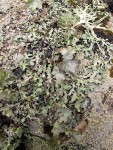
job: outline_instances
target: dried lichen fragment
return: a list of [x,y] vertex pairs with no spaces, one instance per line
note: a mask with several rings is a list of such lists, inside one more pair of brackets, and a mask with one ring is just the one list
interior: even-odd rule
[[89,121],[90,120],[86,119],[81,122],[80,123],[77,127],[73,128],[74,133],[75,131],[78,132],[83,132],[86,128],[88,125]]
[[113,78],[113,66],[111,66],[110,70],[109,68],[110,77]]

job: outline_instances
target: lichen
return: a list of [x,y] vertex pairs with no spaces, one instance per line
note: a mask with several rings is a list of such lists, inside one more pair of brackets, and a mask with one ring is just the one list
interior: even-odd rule
[[[17,138],[18,134],[17,130],[21,128],[22,129],[29,126],[29,122],[33,120],[38,120],[38,125],[43,126],[46,121],[52,128],[50,132],[52,136],[51,138],[55,139],[59,144],[59,136],[62,132],[66,137],[73,138],[72,128],[77,126],[83,118],[86,110],[86,102],[88,95],[88,93],[94,90],[96,86],[100,85],[104,80],[104,75],[106,71],[106,65],[110,63],[111,58],[112,44],[108,40],[101,37],[97,34],[97,30],[104,32],[109,30],[104,25],[104,21],[109,18],[109,13],[103,10],[103,5],[100,3],[98,7],[88,5],[84,5],[84,7],[78,7],[74,8],[66,1],[59,2],[59,1],[44,2],[40,1],[41,11],[38,5],[33,4],[37,1],[33,1],[28,4],[35,9],[33,9],[33,14],[29,18],[29,22],[24,23],[24,31],[22,35],[15,37],[18,42],[24,42],[26,46],[26,50],[23,58],[17,67],[12,69],[9,78],[8,76],[7,81],[3,88],[5,89],[3,92],[11,93],[11,98],[9,97],[5,99],[4,96],[0,102],[1,114],[12,119],[14,124],[18,124],[19,127],[15,131],[12,130],[11,125],[7,130],[10,141],[11,137],[15,139],[12,143],[10,142],[8,146],[12,146],[16,141],[14,131],[16,134]],[[24,135],[26,133],[22,130]],[[75,137],[74,142],[77,141]]]

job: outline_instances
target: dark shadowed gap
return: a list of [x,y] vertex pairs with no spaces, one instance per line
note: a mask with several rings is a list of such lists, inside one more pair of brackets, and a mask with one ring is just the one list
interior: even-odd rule
[[14,150],[27,150],[24,143],[20,143],[20,145]]

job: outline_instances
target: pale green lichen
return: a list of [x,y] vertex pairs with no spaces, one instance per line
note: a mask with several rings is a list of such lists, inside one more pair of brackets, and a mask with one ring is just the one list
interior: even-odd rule
[[[74,127],[79,123],[83,116],[85,107],[84,103],[89,92],[95,89],[95,87],[102,83],[104,79],[106,64],[110,63],[112,47],[112,43],[103,38],[96,35],[101,28],[102,32],[109,30],[104,27],[103,21],[109,18],[109,14],[103,11],[100,7],[84,6],[84,9],[80,7],[73,8],[73,6],[67,5],[68,3],[62,3],[54,1],[53,3],[45,4],[47,8],[43,7],[47,11],[42,18],[42,12],[36,11],[36,6],[34,15],[30,19],[28,25],[28,22],[24,25],[25,29],[24,35],[16,38],[17,41],[22,41],[26,43],[26,47],[27,51],[25,52],[23,60],[20,63],[18,67],[13,70],[5,85],[5,90],[14,93],[9,101],[4,106],[5,100],[0,102],[1,111],[2,115],[4,115],[12,119],[15,124],[18,124],[24,127],[28,126],[30,121],[38,119],[38,123],[43,127],[44,122],[48,122],[52,127],[51,133],[53,139],[59,140],[59,136],[62,132],[69,137],[73,137],[71,130]],[[38,22],[37,20],[33,21],[36,16],[37,13]],[[11,131],[12,137],[14,137],[12,129]],[[16,132],[17,137],[19,132]],[[12,146],[11,142],[9,145]],[[10,129],[8,128],[8,129],[10,133]],[[45,148],[46,146],[44,142]]]

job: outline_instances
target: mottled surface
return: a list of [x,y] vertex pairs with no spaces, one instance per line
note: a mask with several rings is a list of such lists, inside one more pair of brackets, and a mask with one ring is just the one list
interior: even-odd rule
[[[92,110],[90,114],[89,120],[89,124],[84,134],[85,134],[85,137],[84,144],[87,145],[87,150],[113,150],[113,108],[107,103],[111,98],[113,94],[113,91],[108,88],[113,86],[113,79],[109,77],[109,73],[108,73],[105,78],[105,82],[95,90],[95,92],[89,94],[91,98],[93,106]],[[105,101],[104,105],[103,102],[103,101]],[[107,97],[104,96],[107,95]]]
[[[23,24],[30,19],[28,19],[30,14],[30,13],[25,6],[24,2],[23,4],[22,2],[9,0],[10,1],[0,1],[0,7],[2,10],[2,12],[0,15],[0,28],[1,26],[0,34],[2,39],[3,37],[3,41],[0,44],[0,66],[5,69],[8,70],[12,69],[19,64],[20,60],[24,57],[23,56],[24,51],[25,53],[26,47],[25,43],[22,42],[18,40],[17,42],[17,38],[23,34],[23,29],[24,31]],[[8,2],[8,8],[5,10],[2,9],[3,6],[4,9],[5,5],[6,7]]]

